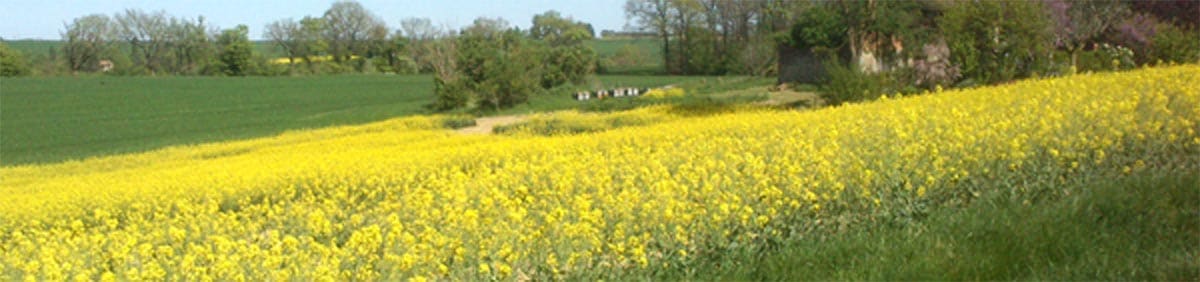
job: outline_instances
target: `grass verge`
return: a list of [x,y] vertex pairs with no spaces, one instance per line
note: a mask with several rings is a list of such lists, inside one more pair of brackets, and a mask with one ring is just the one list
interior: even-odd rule
[[[1149,172],[1144,174],[1110,179],[1094,179],[1069,187],[1057,187],[1070,192],[1068,197],[1034,202],[1002,193],[986,194],[981,200],[964,207],[935,209],[924,219],[901,225],[875,224],[853,227],[840,231],[819,231],[801,235],[774,245],[734,248],[727,252],[700,257],[687,264],[649,270],[631,275],[655,280],[742,280],[771,281],[824,280],[891,281],[934,280],[1057,280],[1061,281],[1200,280],[1200,175],[1183,172]],[[632,277],[611,277],[622,281]]]

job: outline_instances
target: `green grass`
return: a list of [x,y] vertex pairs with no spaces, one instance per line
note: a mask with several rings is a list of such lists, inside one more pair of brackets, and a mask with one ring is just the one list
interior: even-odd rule
[[596,51],[598,56],[605,57],[615,55],[620,48],[625,45],[632,45],[645,51],[650,57],[661,59],[661,47],[656,39],[597,39],[584,42],[587,46],[591,47]]
[[661,47],[656,39],[598,39],[586,41],[585,44],[595,50],[602,63],[606,62],[606,59],[615,56],[621,48],[626,45],[631,45],[641,50],[646,57],[644,63],[637,65],[628,65],[624,66],[604,64],[604,72],[610,74],[658,74],[664,72],[662,52]]
[[82,77],[22,78],[4,79],[0,96],[0,142],[3,165],[54,162],[84,157],[141,151],[170,145],[208,142],[271,135],[287,130],[369,122],[398,116],[422,113],[431,96],[432,81],[426,76],[359,76],[248,78],[193,77],[120,77],[90,76]]
[[[1053,187],[1071,192],[1068,197],[1039,201],[1011,197],[1010,193],[996,192],[966,207],[934,209],[924,220],[902,225],[876,224],[851,227],[843,231],[811,232],[774,245],[735,249],[697,259],[693,264],[672,266],[633,275],[654,280],[775,281],[847,280],[858,281],[913,281],[1016,280],[1097,281],[1154,280],[1194,281],[1200,277],[1200,176],[1193,171],[1157,172],[1151,171],[1140,175],[1091,180],[1069,187]],[[626,281],[631,277],[609,277]]]
[[[143,151],[169,146],[269,136],[290,130],[372,122],[400,116],[431,113],[423,107],[433,100],[431,76],[344,75],[339,76],[285,77],[130,77],[104,76],[4,78],[0,83],[0,165],[7,166],[25,164],[50,163],[82,158]],[[588,107],[598,105],[571,100],[567,87],[549,93],[533,96],[528,104],[491,114],[526,113]],[[599,76],[594,87],[650,87],[704,80],[704,77],[632,76]],[[644,104],[632,98],[611,103],[620,106],[636,107]]]

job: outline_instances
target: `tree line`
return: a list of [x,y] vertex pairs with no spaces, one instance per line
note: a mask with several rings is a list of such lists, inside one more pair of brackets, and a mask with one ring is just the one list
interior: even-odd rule
[[1200,63],[1200,2],[1167,0],[1159,1],[1094,0],[1088,1],[1045,0],[1035,1],[897,1],[859,0],[855,1],[821,1],[791,2],[794,16],[786,35],[778,37],[781,49],[794,49],[796,53],[823,62],[805,71],[817,74],[803,82],[820,84],[833,103],[871,98],[890,93],[916,93],[937,88],[995,84],[1026,78],[1061,75],[1085,71],[1119,70],[1165,62]]
[[[1195,62],[1200,59],[1200,2],[1181,0],[1145,1],[1115,0],[956,1],[936,0],[893,1],[873,0],[808,1],[784,0],[627,0],[623,7],[630,24],[624,34],[653,37],[661,49],[663,72],[682,75],[719,74],[784,75],[791,63],[785,54],[798,54],[818,63],[802,66],[815,79],[801,82],[819,84],[834,103],[893,93],[909,93],[942,87],[994,84],[1024,78],[1094,70],[1122,69],[1160,62]],[[407,18],[395,29],[355,1],[336,1],[321,15],[282,19],[267,24],[263,35],[284,57],[271,59],[254,51],[245,26],[219,30],[201,18],[178,18],[159,12],[128,10],[111,16],[98,14],[77,18],[64,25],[62,49],[49,54],[68,73],[94,72],[110,66],[115,74],[246,75],[316,74],[355,72],[425,73],[434,74],[437,109],[480,108],[497,109],[522,103],[531,95],[566,84],[582,84],[604,64],[583,42],[596,36],[591,25],[551,11],[534,16],[529,30],[517,29],[502,19],[482,18],[459,30],[433,25],[428,18]],[[0,47],[5,75],[19,75],[23,61],[15,51]],[[616,56],[606,61],[631,63]],[[638,54],[625,48],[618,53]]]

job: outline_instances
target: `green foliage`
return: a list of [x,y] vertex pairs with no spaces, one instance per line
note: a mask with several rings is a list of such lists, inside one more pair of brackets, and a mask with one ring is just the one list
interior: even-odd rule
[[223,30],[218,40],[218,44],[221,50],[219,55],[219,59],[222,64],[222,70],[224,74],[234,76],[243,76],[250,73],[252,64],[253,48],[248,38],[248,27],[244,25],[238,25],[236,28]]
[[1134,54],[1132,50],[1123,46],[1115,46],[1105,43],[1100,45],[1098,49],[1087,51],[1079,51],[1077,63],[1076,67],[1077,71],[1113,71],[1130,69],[1136,67],[1134,60]]
[[457,81],[446,81],[438,77],[434,77],[434,91],[435,97],[434,102],[430,105],[434,110],[442,111],[451,110],[466,107],[474,94],[468,89],[464,83]]
[[441,118],[442,123],[442,127],[452,129],[456,129],[468,127],[476,125],[476,120],[472,115],[451,115],[445,116]]
[[532,25],[529,32],[532,39],[539,40],[546,46],[543,52],[545,67],[542,72],[541,83],[542,88],[552,88],[568,82],[582,84],[588,76],[594,73],[597,62],[597,56],[595,50],[582,43],[586,40],[592,38],[587,24],[563,17],[557,11],[548,11],[542,14],[534,16]]
[[1200,62],[1200,31],[1192,29],[1185,29],[1177,27],[1171,24],[1163,23],[1157,26],[1157,32],[1154,36],[1149,56],[1149,61],[1154,62],[1159,61],[1181,63],[1195,63]]
[[815,48],[836,49],[846,44],[846,36],[847,28],[842,18],[842,16],[827,5],[817,5],[798,15],[792,27],[788,43],[796,48],[803,49]]
[[1051,24],[1042,8],[1041,3],[1036,1],[969,1],[952,4],[938,22],[950,50],[951,61],[961,67],[964,78],[987,84],[999,83],[1032,76],[1050,69],[1049,55],[1052,41]]
[[545,50],[543,56],[545,56],[545,68],[542,75],[541,84],[542,88],[552,88],[566,83],[583,84],[590,75],[594,74],[597,61],[597,56],[593,50],[577,42],[576,44],[567,46],[548,46]]
[[892,73],[885,72],[869,74],[862,71],[855,67],[848,66],[834,59],[825,60],[824,68],[826,72],[826,81],[820,85],[821,94],[828,104],[833,105],[862,101],[874,100],[884,95],[898,92],[900,84]]
[[30,66],[24,57],[24,55],[17,51],[12,49],[6,44],[0,42],[0,76],[7,77],[22,76],[30,74]]
[[[531,43],[518,29],[509,29],[506,21],[480,18],[471,26],[465,29],[456,41],[457,51],[453,78],[439,78],[436,99],[433,104],[433,108],[450,109],[474,105],[477,110],[489,110],[494,111],[523,103],[533,94],[542,90],[540,86],[543,69],[542,63],[543,57],[538,48]],[[470,100],[463,101],[464,95],[468,95]]]

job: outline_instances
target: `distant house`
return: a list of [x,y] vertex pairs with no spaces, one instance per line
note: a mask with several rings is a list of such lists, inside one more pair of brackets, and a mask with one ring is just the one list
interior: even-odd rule
[[98,63],[99,70],[102,72],[108,72],[112,70],[114,66],[111,60],[100,60]]

